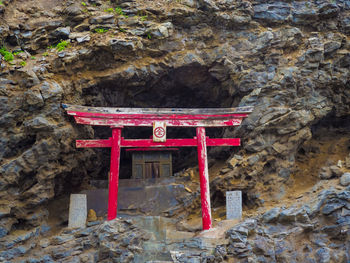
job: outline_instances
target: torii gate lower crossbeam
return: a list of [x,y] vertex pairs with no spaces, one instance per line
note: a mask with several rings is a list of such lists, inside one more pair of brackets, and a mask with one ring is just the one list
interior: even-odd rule
[[[239,125],[244,117],[245,117],[252,111],[252,107],[221,109],[142,109],[116,108],[103,108],[63,105],[69,115],[73,115],[78,123],[85,124],[110,126],[112,129],[112,137],[108,139],[94,140],[77,140],[76,143],[77,148],[111,147],[111,151],[110,174],[108,204],[108,212],[107,219],[112,220],[116,218],[117,214],[118,186],[120,162],[120,152],[122,147],[197,147],[200,182],[202,215],[202,222],[204,231],[210,229],[212,224],[211,215],[208,165],[207,158],[207,146],[240,146],[240,138],[210,138],[206,137],[205,127],[218,127]],[[175,126],[196,127],[196,136],[192,139],[170,139],[160,138],[146,139],[124,139],[121,135],[123,126],[154,126],[158,122],[164,125],[160,127]],[[165,129],[161,134],[165,137]],[[203,114],[197,114],[201,112],[202,110]]]

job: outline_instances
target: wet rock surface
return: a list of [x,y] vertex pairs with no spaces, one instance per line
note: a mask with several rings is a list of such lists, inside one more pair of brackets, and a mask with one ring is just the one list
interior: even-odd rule
[[[0,5],[0,39],[6,50],[15,54],[12,61],[3,51],[0,59],[0,238],[8,240],[15,231],[30,231],[22,239],[39,237],[50,217],[47,206],[53,199],[81,188],[86,178],[99,178],[105,172],[108,162],[99,150],[75,150],[74,141],[79,138],[109,137],[108,132],[76,125],[63,111],[61,103],[97,106],[158,107],[230,107],[254,105],[254,111],[239,128],[222,130],[219,136],[243,138],[240,150],[212,150],[211,155],[227,162],[227,168],[211,182],[212,197],[221,205],[227,190],[240,189],[244,192],[244,206],[251,207],[263,205],[264,199],[259,192],[261,185],[277,199],[285,195],[287,187],[299,173],[308,178],[327,180],[338,178],[341,185],[349,186],[349,129],[350,1],[160,1],[151,3],[137,0],[106,3],[102,1],[29,1],[22,3],[15,1],[2,1]],[[262,220],[271,226],[268,231],[272,236],[277,227],[295,226],[294,231],[313,231],[314,213],[323,218],[335,218],[340,225],[347,221],[349,206],[344,192],[341,199],[336,193],[319,211],[298,210],[277,208],[265,213]],[[279,242],[262,234],[249,243],[249,234],[232,231],[232,238],[238,240],[224,248],[217,248],[217,258],[233,255],[248,259],[253,252],[259,253],[252,260],[299,261],[288,240]],[[312,234],[315,243],[306,245],[302,253],[310,253],[310,262],[343,261],[346,249],[338,244],[324,241],[323,235],[344,231],[335,224]],[[320,140],[335,133],[345,150],[338,154],[335,146],[329,146],[326,153],[337,155],[335,160],[323,160],[308,170],[299,163],[323,152],[322,146],[310,146],[307,142]],[[25,254],[32,249],[32,244],[7,248],[5,259]],[[55,254],[39,261],[47,262],[68,257],[59,248]],[[194,209],[199,208],[198,196],[184,200]],[[85,255],[82,262],[89,262],[91,255]],[[123,257],[128,261],[132,256],[126,253]],[[208,255],[207,262],[216,259]]]
[[[308,258],[308,262],[346,262],[350,261],[349,246],[350,222],[348,214],[349,203],[348,198],[350,193],[348,188],[340,191],[332,189],[322,191],[317,199],[300,207],[280,208],[275,208],[265,213],[261,218],[253,219],[247,219],[230,230],[226,233],[229,243],[226,248],[227,253],[224,257],[225,261],[233,257],[239,262],[283,262],[289,260],[296,262],[304,262],[305,258]],[[271,218],[274,214],[275,222],[270,221],[265,221]],[[299,244],[294,241],[299,240]],[[337,203],[342,205],[335,205]]]
[[[256,218],[249,218],[237,223],[227,231],[222,238],[203,235],[194,236],[188,232],[177,232],[172,229],[174,221],[159,217],[135,217],[131,219],[119,219],[107,222],[95,222],[85,229],[64,229],[60,234],[47,238],[36,239],[29,247],[26,241],[42,235],[39,227],[34,231],[24,233],[14,238],[0,244],[8,249],[0,254],[5,262],[14,258],[28,254],[32,258],[21,262],[94,262],[150,262],[160,260],[172,262],[226,262],[232,260],[236,262],[279,262],[289,260],[302,263],[306,257],[311,262],[348,262],[350,258],[349,250],[350,240],[350,187],[339,189],[332,188],[321,191],[317,198],[299,207],[295,206],[287,208],[281,207],[275,208]],[[270,218],[273,213],[275,220],[267,222],[265,218]],[[214,228],[214,233],[220,230],[219,225]]]
[[[146,232],[132,225],[131,221],[125,220],[115,220],[107,222],[96,222],[97,224],[86,228],[78,229],[67,229],[63,231],[58,235],[47,238],[42,238],[28,246],[17,246],[22,243],[32,236],[38,236],[40,232],[39,228],[35,233],[31,232],[17,238],[11,242],[7,241],[1,245],[8,249],[4,250],[0,253],[0,259],[4,262],[10,262],[14,259],[19,258],[31,250],[32,254],[30,260],[22,259],[22,262],[108,262],[112,259],[119,262],[133,262],[134,257],[134,253],[142,253],[142,243],[150,238]],[[14,248],[12,248],[14,244],[18,245]]]

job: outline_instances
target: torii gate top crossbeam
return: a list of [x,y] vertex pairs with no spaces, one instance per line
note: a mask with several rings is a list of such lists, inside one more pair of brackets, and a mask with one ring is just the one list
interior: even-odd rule
[[152,126],[155,121],[165,122],[166,126],[189,127],[214,127],[237,126],[241,124],[243,118],[247,117],[249,113],[253,111],[253,107],[225,108],[205,108],[201,109],[179,108],[121,108],[95,107],[81,106],[62,104],[68,114],[74,116],[77,123],[81,124],[105,126]]

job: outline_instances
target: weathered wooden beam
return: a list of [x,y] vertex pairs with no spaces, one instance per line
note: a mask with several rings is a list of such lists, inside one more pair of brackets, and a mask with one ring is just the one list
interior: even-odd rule
[[107,218],[108,220],[112,220],[116,218],[117,214],[118,187],[119,183],[120,158],[120,145],[122,128],[114,128],[112,129],[111,148],[110,171],[109,183],[108,206],[108,213]]
[[[196,138],[190,139],[192,138],[186,139],[169,139],[165,142],[155,142],[151,139],[124,139],[122,136],[121,141],[121,147],[133,148],[134,147],[196,147],[198,143]],[[99,147],[104,148],[112,146],[112,141],[110,137],[109,139],[93,140],[76,140],[76,148],[97,148]],[[210,138],[206,137],[206,146],[240,146],[240,138]]]
[[129,148],[125,150],[128,152],[145,151],[153,151],[151,152],[156,151],[179,151],[179,148],[163,147],[161,148],[157,147],[159,148],[153,147],[139,147],[137,148]]
[[92,125],[103,126],[153,126],[153,122],[157,121],[164,122],[168,128],[169,127],[217,127],[238,126],[242,123],[242,118],[237,118],[225,120],[216,120],[218,119],[210,120],[193,120],[171,119],[166,120],[156,119],[132,119],[134,118],[126,119],[114,119],[104,118],[104,119],[93,117],[83,117],[75,116],[75,119],[78,124]]
[[100,139],[82,140],[76,140],[76,147],[79,148],[107,148],[112,147],[112,142],[111,138],[107,139]]
[[209,114],[137,114],[139,113],[129,114],[122,113],[118,114],[104,113],[85,112],[71,111],[67,111],[68,115],[83,117],[91,117],[105,119],[141,119],[164,120],[173,120],[171,119],[178,120],[214,120],[216,119],[221,120],[237,118],[243,118],[249,115],[245,113],[237,113],[215,114],[217,113]]
[[197,141],[198,163],[200,182],[201,205],[202,211],[202,224],[203,230],[209,230],[212,224],[211,217],[210,193],[209,182],[209,175],[207,157],[207,145],[206,143],[207,139],[205,129],[204,127],[196,127]]
[[62,104],[62,107],[67,111],[98,113],[115,114],[124,114],[122,113],[129,114],[220,114],[243,113],[250,113],[253,111],[253,107],[249,106],[233,108],[194,108],[196,109],[190,108],[125,108],[121,107],[117,108],[105,107],[100,107],[80,106],[76,105]]

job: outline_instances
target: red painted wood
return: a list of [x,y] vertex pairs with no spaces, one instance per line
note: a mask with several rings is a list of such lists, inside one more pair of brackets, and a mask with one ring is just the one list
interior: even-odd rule
[[167,120],[155,119],[114,119],[91,117],[85,117],[75,116],[76,122],[80,124],[90,125],[105,126],[153,126],[153,122],[157,121],[161,121],[165,122],[166,126],[175,127],[219,127],[234,126],[238,126],[242,123],[242,118],[237,118],[220,120],[216,119],[212,120],[185,120],[171,119]]
[[229,114],[236,113],[234,114],[247,113],[251,113],[255,107],[251,106],[247,106],[232,108],[137,108],[115,107],[98,107],[84,106],[74,105],[62,104],[62,106],[66,111],[87,112],[93,113],[116,114],[166,114],[170,115],[177,114],[192,114],[190,115],[199,114],[210,114],[208,115],[217,114]]
[[[127,139],[121,138],[121,142],[120,147],[160,147],[158,148],[166,147],[197,147],[197,139],[169,139],[165,142],[155,142],[151,139]],[[110,138],[106,140],[102,139],[100,140],[76,140],[76,148],[85,148],[106,147],[112,147],[112,142]],[[206,137],[206,146],[240,146],[240,138],[210,138]]]
[[127,152],[144,151],[177,151],[180,149],[178,148],[155,148],[147,147],[144,147],[140,148],[134,148],[126,149]]
[[194,139],[169,139],[165,142],[155,142],[151,139],[122,139],[122,146],[125,147],[175,147],[179,146],[186,147],[191,147],[196,146],[195,141]]
[[209,146],[240,146],[240,138],[208,138],[207,136],[206,141],[206,145]]
[[112,141],[111,153],[110,172],[109,184],[108,207],[108,214],[107,218],[108,220],[112,220],[116,218],[117,214],[117,210],[118,188],[119,174],[120,160],[120,156],[121,134],[121,128],[113,128],[112,131],[112,137],[111,141]]
[[76,147],[79,148],[105,148],[112,147],[112,139],[110,138],[108,139],[102,139],[84,140],[76,140]]
[[199,172],[200,180],[201,198],[202,216],[202,220],[203,230],[207,230],[210,229],[212,224],[211,219],[211,207],[210,203],[209,180],[209,176],[207,158],[207,149],[206,142],[205,127],[197,127],[196,131],[197,135],[197,139],[198,147],[197,145],[198,157]]
[[122,113],[118,114],[106,113],[86,112],[72,111],[67,110],[68,115],[83,117],[94,117],[102,119],[140,119],[161,120],[159,121],[166,120],[203,120],[224,119],[243,118],[248,116],[248,114],[242,113],[218,114],[136,114],[128,114]]

